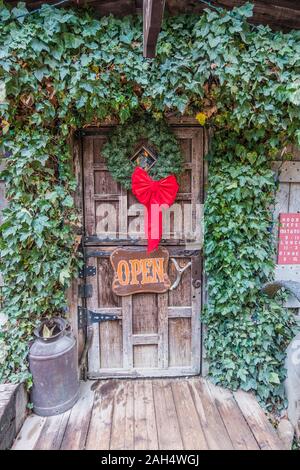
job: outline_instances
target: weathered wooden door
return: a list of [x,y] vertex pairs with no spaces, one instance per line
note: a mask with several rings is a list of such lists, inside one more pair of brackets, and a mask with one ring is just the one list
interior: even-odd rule
[[[196,127],[173,125],[173,129],[178,138],[184,155],[185,163],[184,174],[179,178],[180,187],[175,206],[168,216],[170,230],[161,243],[169,250],[170,258],[168,272],[172,283],[178,276],[178,269],[188,265],[175,289],[161,294],[147,293],[121,297],[116,296],[111,289],[113,273],[109,258],[112,251],[118,246],[146,245],[145,239],[138,231],[144,227],[140,217],[144,211],[130,191],[125,190],[113,180],[101,155],[101,149],[111,128],[105,127],[95,131],[88,129],[82,139],[84,187],[85,252],[87,259],[87,265],[96,267],[96,276],[88,278],[88,283],[92,285],[92,296],[87,299],[87,308],[95,312],[116,315],[119,319],[93,324],[93,338],[88,357],[90,378],[130,376],[168,376],[191,375],[200,373],[201,355],[201,325],[200,321],[201,309],[202,283],[201,250],[196,242],[195,230],[200,227],[201,206],[203,195],[203,130]],[[137,233],[132,236],[132,227],[136,227]],[[191,210],[191,223],[187,214]]]

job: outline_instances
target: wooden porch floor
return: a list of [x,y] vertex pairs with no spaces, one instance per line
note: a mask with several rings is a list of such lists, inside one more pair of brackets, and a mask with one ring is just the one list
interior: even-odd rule
[[237,449],[243,450],[252,449],[274,450],[284,448],[276,432],[253,396],[241,391],[233,393],[215,386],[203,378],[179,379],[131,380],[111,380],[82,383],[81,397],[72,410],[57,416],[45,418],[32,415],[27,418],[14,444],[13,449],[47,450],[56,449],[136,450],[141,449],[151,450],[162,449],[178,450]]

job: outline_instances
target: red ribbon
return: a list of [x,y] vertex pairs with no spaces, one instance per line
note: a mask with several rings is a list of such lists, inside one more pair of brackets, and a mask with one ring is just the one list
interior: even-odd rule
[[145,216],[145,233],[148,240],[148,253],[158,248],[162,235],[162,207],[167,208],[174,203],[179,187],[175,175],[170,175],[158,181],[154,181],[148,174],[147,172],[140,167],[136,167],[132,175],[132,191],[140,203],[141,202],[146,207],[147,213],[147,219]]

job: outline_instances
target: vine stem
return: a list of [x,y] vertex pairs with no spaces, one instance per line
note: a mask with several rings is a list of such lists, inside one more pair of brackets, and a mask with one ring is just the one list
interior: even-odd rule
[[206,0],[200,0],[198,1],[206,5],[211,8],[215,9],[215,10],[219,11],[223,8],[219,7],[215,6],[216,5],[211,4],[211,2]]
[[[16,16],[14,19],[18,19],[26,17],[35,13],[36,13],[40,12],[41,8],[42,7],[38,8],[29,12]],[[60,0],[60,1],[54,4],[48,5],[52,7],[57,7],[61,5],[66,3],[70,3],[70,0]]]

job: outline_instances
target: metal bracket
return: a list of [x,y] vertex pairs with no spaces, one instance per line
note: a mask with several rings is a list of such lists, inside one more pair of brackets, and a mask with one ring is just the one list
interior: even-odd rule
[[93,294],[93,288],[91,284],[83,284],[78,286],[78,296],[82,298],[91,298]]
[[84,307],[78,306],[78,328],[83,328],[89,324],[100,323],[106,321],[118,320],[118,316],[104,313],[100,313],[94,312]]
[[202,284],[202,261],[200,257],[201,256],[195,256],[194,258],[193,256],[194,262],[193,261],[191,269],[192,271],[192,284],[195,289],[197,289],[201,288]]
[[79,272],[79,278],[92,277],[96,275],[96,267],[94,266],[87,266],[85,265]]

